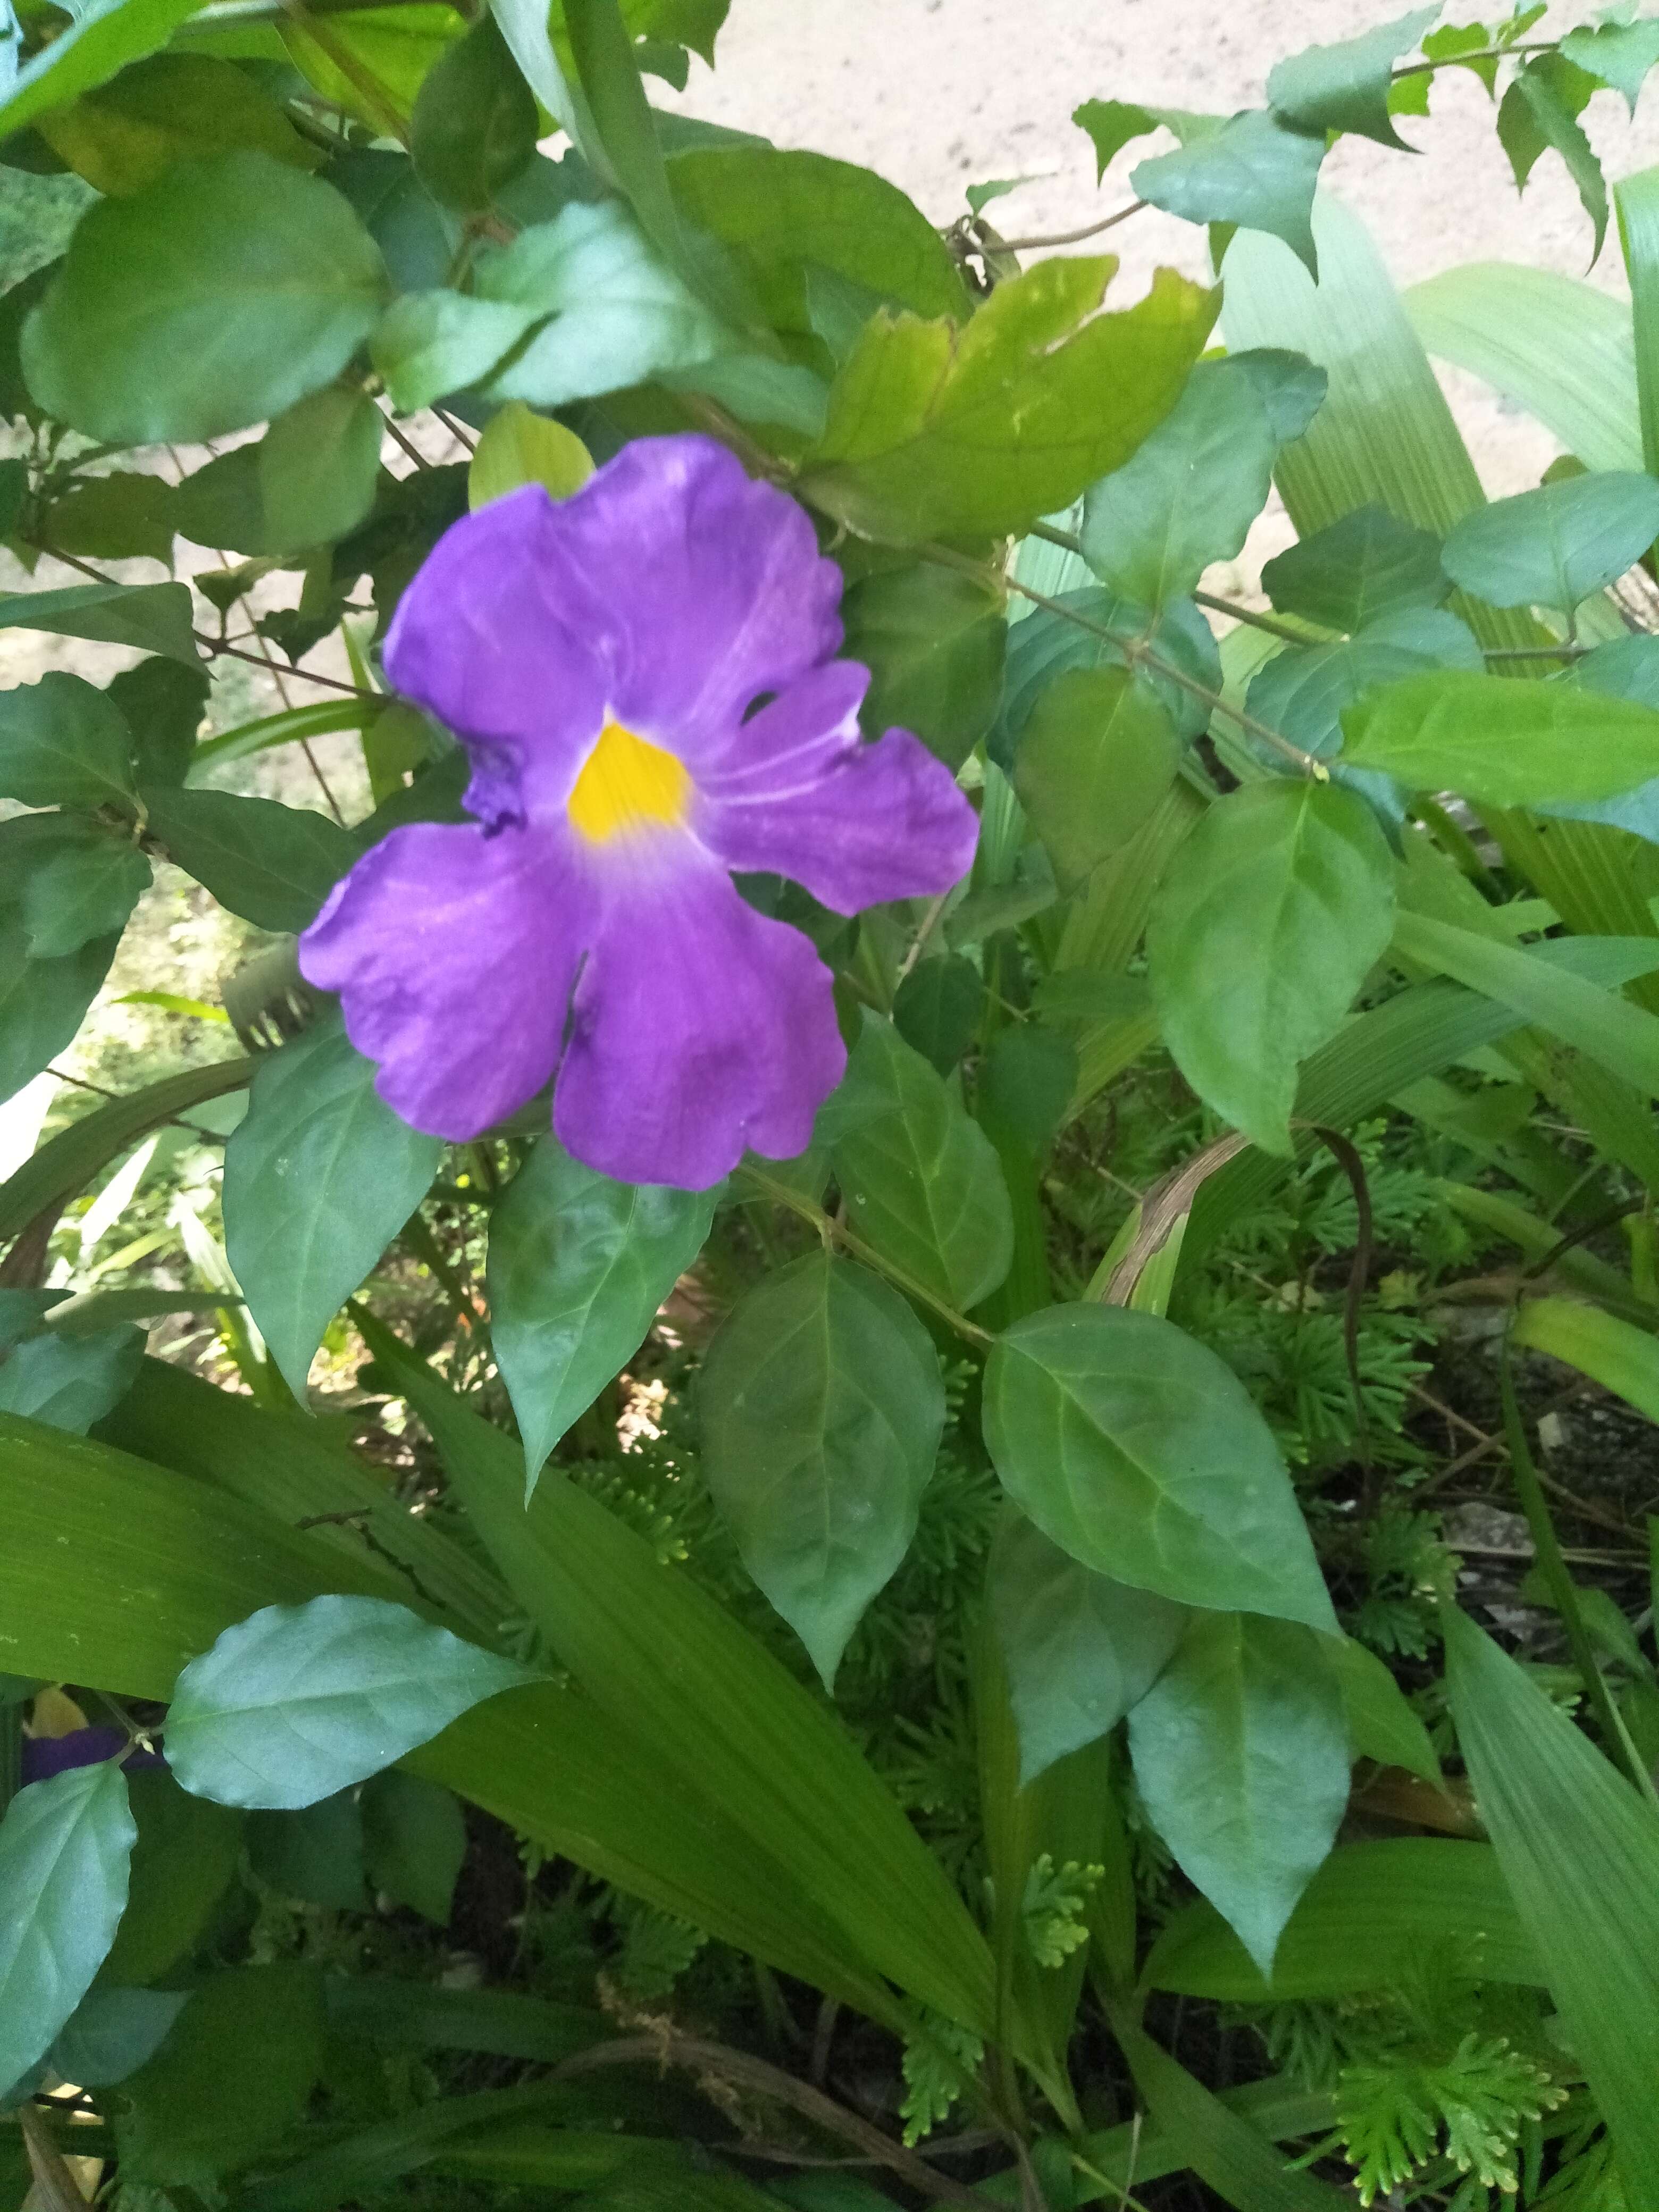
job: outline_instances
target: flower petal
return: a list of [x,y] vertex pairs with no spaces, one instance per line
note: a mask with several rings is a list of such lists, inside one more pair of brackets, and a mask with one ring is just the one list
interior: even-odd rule
[[946,768],[911,732],[894,728],[872,744],[861,739],[857,713],[870,679],[867,671],[854,662],[836,661],[805,677],[743,725],[716,767],[700,777],[693,825],[702,842],[735,871],[772,871],[793,878],[832,910],[848,915],[890,899],[942,892],[963,878],[972,861],[979,829],[977,815]]
[[387,635],[383,660],[397,690],[428,709],[460,737],[474,757],[475,775],[465,804],[490,826],[561,810],[604,718],[605,678],[590,645],[592,616],[589,596],[570,568],[554,501],[542,486],[528,484],[458,521],[441,537],[403,595]]
[[471,1139],[531,1098],[551,1079],[561,1048],[573,980],[590,936],[594,905],[588,880],[560,831],[506,830],[494,836],[471,826],[416,824],[394,830],[355,866],[300,941],[301,969],[310,983],[341,994],[346,1032],[359,1051],[380,1063],[375,1089],[410,1126],[457,1141]]
[[621,1181],[706,1189],[730,1171],[748,1148],[773,1158],[790,1158],[806,1149],[817,1108],[841,1079],[847,1060],[834,1011],[831,977],[805,937],[753,911],[721,868],[689,839],[677,842],[672,859],[607,873],[605,910],[574,997],[572,1031],[556,1088],[553,1126],[568,1151],[585,1164]]
[[724,740],[757,696],[781,690],[838,648],[841,571],[818,554],[813,527],[805,511],[783,492],[750,479],[730,452],[705,437],[684,435],[632,441],[554,513],[564,565],[582,578],[592,598],[592,633],[605,662],[610,711],[636,734],[681,754],[695,777],[706,749]]

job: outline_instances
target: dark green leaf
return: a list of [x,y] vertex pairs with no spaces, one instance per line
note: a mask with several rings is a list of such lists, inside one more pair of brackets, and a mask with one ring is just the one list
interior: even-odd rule
[[1355,37],[1328,46],[1315,46],[1276,64],[1267,77],[1267,96],[1275,112],[1293,127],[1313,132],[1354,132],[1389,146],[1407,151],[1389,120],[1389,97],[1393,65],[1417,45],[1441,13],[1442,0],[1432,3]]
[[1349,1787],[1347,1730],[1340,1689],[1320,1638],[1305,1625],[1243,1613],[1200,1613],[1192,1619],[1171,1661],[1129,1716],[1129,1738],[1136,1781],[1149,1816],[1185,1873],[1232,1925],[1263,1974],[1269,1974],[1280,1933],[1309,1881],[1327,1856],[1346,1806]]
[[90,1989],[59,2034],[52,2051],[52,2069],[65,2081],[95,2087],[120,2082],[155,2055],[187,2000],[182,1992],[96,1985]]
[[0,1824],[0,1892],[7,1901],[0,1919],[0,2096],[34,2066],[79,2004],[110,1947],[127,1894],[130,1859],[136,1832],[128,1806],[125,1777],[116,1764],[106,1762],[68,1771],[21,1790],[13,1797]]
[[[267,522],[263,495],[260,443],[234,448],[191,471],[176,488],[173,516],[178,533],[196,544],[248,556],[251,562],[290,550],[275,543]],[[221,611],[242,595],[264,570],[256,565],[246,574],[231,579],[237,587]],[[209,594],[219,605],[218,586],[222,580],[210,573],[204,580]]]
[[273,422],[258,449],[259,486],[268,544],[284,550],[334,543],[362,523],[373,507],[378,482],[384,421],[380,410],[364,392],[334,386],[307,396]]
[[290,1810],[312,1805],[389,1765],[484,1699],[536,1679],[515,1662],[427,1624],[405,1608],[371,1596],[329,1595],[297,1607],[268,1606],[227,1631],[179,1676],[167,1717],[165,1740],[169,1766],[183,1788],[222,1804]]
[[436,200],[465,214],[481,213],[530,163],[535,155],[538,131],[537,104],[492,15],[486,12],[441,56],[422,82],[413,112],[410,149],[417,175]]
[[277,415],[335,378],[374,325],[387,283],[380,254],[345,201],[329,187],[257,152],[238,152],[210,162],[185,164],[131,199],[98,204],[77,227],[60,276],[25,328],[21,358],[31,391],[49,413],[98,440],[119,445],[207,438]]
[[1386,950],[1393,925],[1395,865],[1381,828],[1363,799],[1334,786],[1277,779],[1243,787],[1213,805],[1173,859],[1160,884],[1147,934],[1149,971],[1164,1039],[1186,1079],[1205,1100],[1269,1152],[1291,1152],[1290,1120],[1300,1061],[1334,1036],[1370,968]]
[[1091,100],[1081,104],[1073,113],[1072,121],[1087,133],[1095,149],[1098,182],[1119,151],[1134,139],[1160,128],[1160,117],[1139,106],[1114,100]]
[[1048,853],[1061,888],[1078,884],[1106,857],[1128,842],[1158,806],[1174,781],[1180,757],[1180,740],[1164,707],[1146,683],[1123,668],[1073,668],[1057,676],[1036,696],[1014,754],[1013,783],[1028,817]]
[[1041,1152],[1054,1137],[1078,1085],[1079,1053],[1071,1039],[1033,1021],[1006,1027],[994,1037],[979,1071],[976,1090],[979,1109],[1013,1132],[1033,1153]]
[[355,1790],[344,1789],[300,1810],[256,1810],[247,1814],[245,1829],[250,1867],[255,1876],[284,1898],[333,1911],[366,1911],[369,1905],[366,1875],[364,1820]]
[[262,1062],[252,1080],[248,1111],[225,1148],[223,1203],[227,1255],[274,1358],[302,1403],[311,1361],[330,1320],[416,1210],[430,1183],[444,1147],[441,1139],[409,1128],[374,1091],[374,1066],[357,1054],[336,1024],[324,1022]]
[[452,1790],[393,1767],[375,1777],[362,1792],[362,1814],[368,1878],[373,1887],[441,1929],[449,1924],[456,1885],[467,1850],[466,1826],[460,1806]]
[[1086,1566],[1182,1603],[1238,1607],[1330,1630],[1334,1615],[1279,1448],[1247,1392],[1217,1356],[1164,1318],[1149,1313],[1079,1304],[1056,1306],[1017,1322],[993,1348],[984,1382],[986,1442],[1005,1486],[1042,1533]]
[[908,1551],[944,1424],[945,1396],[933,1344],[902,1297],[866,1270],[820,1252],[809,1254],[763,1280],[734,1310],[711,1346],[697,1383],[705,1480],[754,1580],[803,1641],[827,1687],[831,1687],[846,1644],[869,1602],[890,1577]]
[[0,1409],[82,1435],[112,1408],[131,1386],[143,1355],[145,1340],[143,1330],[125,1326],[85,1336],[63,1336],[48,1330],[18,1345],[0,1361]]
[[880,313],[866,326],[832,387],[827,429],[806,462],[803,489],[808,499],[861,533],[899,543],[1012,531],[1068,504],[1091,480],[1120,465],[1172,405],[1213,321],[1217,296],[1162,270],[1146,299],[1123,313],[1097,313],[1115,264],[1104,259],[1054,258],[1000,285],[967,326]]
[[1659,537],[1659,482],[1638,471],[1607,471],[1568,477],[1474,510],[1457,525],[1445,541],[1442,556],[1445,573],[1462,589],[1495,606],[1540,606],[1567,614],[1626,572]]
[[312,170],[322,158],[319,149],[294,129],[281,108],[235,63],[204,53],[170,52],[140,60],[109,82],[43,119],[40,131],[61,158],[101,193],[121,198],[139,191],[184,161],[202,160],[240,149],[257,149],[294,169]]
[[1643,82],[1659,59],[1659,18],[1649,17],[1629,22],[1610,21],[1571,29],[1560,41],[1560,51],[1570,64],[1623,93],[1633,118]]
[[92,939],[119,933],[152,878],[149,865],[137,848],[118,836],[103,834],[90,826],[84,840],[65,841],[58,851],[30,870],[19,902],[29,957],[45,961],[73,954]]
[[183,583],[142,585],[92,584],[52,591],[0,595],[0,629],[27,629],[139,647],[198,668],[202,659],[193,637],[190,591]]
[[1012,1251],[1012,1212],[1002,1171],[989,1141],[967,1115],[957,1093],[886,1024],[868,1012],[848,1064],[844,1103],[860,1117],[833,1146],[834,1167],[857,1234],[933,1294],[960,1309],[970,1308],[996,1287],[1008,1270]]
[[324,2064],[325,2020],[321,1979],[311,1966],[285,1962],[220,1972],[196,1988],[158,2054],[125,2083],[118,2140],[125,2181],[202,2189],[270,2148],[302,2114]]
[[375,331],[372,343],[374,362],[399,410],[411,412],[455,392],[483,384],[493,369],[543,318],[532,305],[481,299],[442,289],[408,293],[395,301]]
[[1297,615],[1333,630],[1352,634],[1409,608],[1438,605],[1452,588],[1442,568],[1439,543],[1428,532],[1401,523],[1379,506],[1369,504],[1306,538],[1263,566],[1261,584],[1279,612]]
[[29,470],[27,463],[19,458],[0,461],[0,538],[11,538],[18,529],[29,489]]
[[1596,87],[1595,79],[1556,49],[1531,58],[1511,82],[1499,108],[1497,132],[1513,170],[1518,189],[1523,190],[1540,156],[1552,147],[1560,154],[1595,229],[1592,261],[1599,256],[1606,231],[1608,211],[1606,185],[1600,161],[1577,118]]
[[1147,1692],[1176,1649],[1188,1616],[1185,1607],[1084,1567],[1021,1515],[1004,1525],[992,1553],[988,1588],[1019,1735],[1021,1784],[1029,1784],[1058,1759],[1107,1734]]
[[[330,2023],[334,2031],[366,2037],[377,2049],[390,2051],[432,2049],[473,2052],[550,2064],[604,2040],[613,2030],[603,2014],[593,2008],[494,1990],[450,1990],[433,1983],[341,1976],[331,1981],[327,1991]],[[379,1780],[366,1788],[366,1799],[381,1787]],[[394,1768],[384,1780],[404,1775]]]
[[[70,956],[46,962],[29,959],[27,936],[17,906],[6,904],[6,895],[18,887],[0,878],[0,1103],[13,1096],[72,1041],[110,966],[118,940],[112,936],[94,941]],[[0,824],[0,857],[10,842],[3,831],[34,818],[24,816],[18,824]]]
[[94,0],[22,68],[0,106],[0,137],[18,132],[40,115],[61,106],[115,75],[127,64],[163,46],[197,3],[197,0]]
[[900,985],[894,999],[892,1019],[899,1036],[945,1077],[957,1066],[974,1039],[984,1001],[984,987],[978,970],[968,959],[957,956],[921,960]]
[[99,560],[148,557],[170,565],[175,526],[173,515],[174,487],[156,476],[119,471],[76,481],[47,507],[37,535],[53,550]]
[[398,293],[423,291],[443,286],[455,261],[462,234],[459,222],[435,201],[421,183],[407,155],[380,148],[361,147],[338,153],[322,173],[324,179],[349,200],[380,249]]
[[1325,374],[1296,355],[1263,351],[1198,363],[1176,406],[1122,468],[1090,488],[1084,505],[1083,556],[1108,587],[1125,598],[1154,609],[1194,589],[1209,564],[1237,556],[1270,493],[1278,447],[1303,434],[1324,394]]
[[141,785],[182,783],[189,771],[206,708],[211,683],[205,666],[186,667],[175,661],[153,657],[117,675],[106,688],[106,696],[118,709],[128,725],[137,782]]
[[719,1188],[700,1193],[617,1182],[572,1158],[551,1136],[544,1136],[492,1214],[488,1267],[494,1347],[524,1440],[527,1490],[532,1490],[550,1451],[640,1346],[662,1304],[708,1237]]
[[127,1906],[99,1978],[100,1985],[127,1986],[153,1983],[179,1966],[197,1946],[237,1870],[244,1823],[238,1814],[186,1794],[165,1770],[146,1769],[129,1776],[131,1808],[137,1825]]
[[1267,111],[1246,111],[1194,133],[1176,152],[1141,161],[1130,175],[1133,190],[1150,204],[1194,222],[1232,224],[1278,235],[1316,275],[1316,258],[1311,221],[1315,191],[1327,143],[1322,132],[1310,134],[1288,126]]
[[1443,1778],[1440,1765],[1427,1730],[1383,1660],[1350,1637],[1330,1644],[1328,1651],[1340,1684],[1353,1753],[1384,1765],[1396,1765],[1438,1787]]
[[1564,684],[1529,683],[1455,670],[1411,677],[1369,693],[1342,711],[1343,761],[1354,768],[1383,770],[1412,791],[1449,788],[1494,806],[1524,806],[1554,801],[1592,801],[1631,791],[1659,774],[1659,710],[1606,693]]
[[[1003,710],[988,748],[1005,768],[1011,767],[1015,746],[1036,699],[1051,678],[1066,668],[1126,665],[1114,639],[1149,641],[1158,655],[1207,690],[1220,691],[1224,679],[1214,637],[1202,615],[1191,600],[1174,600],[1159,616],[1094,586],[1060,595],[1054,611],[1042,607],[1010,625]],[[1211,711],[1206,702],[1155,671],[1147,671],[1141,679],[1159,698],[1182,738],[1197,738],[1206,729]]]
[[267,930],[297,933],[309,923],[333,885],[358,857],[356,842],[336,822],[314,811],[210,789],[146,786],[143,793],[150,832],[174,862],[195,878],[229,910]]
[[871,577],[853,588],[843,601],[844,655],[871,668],[872,681],[860,714],[867,734],[877,738],[894,726],[913,732],[951,767],[958,767],[992,725],[1001,698],[1007,625],[1000,599],[977,580],[938,564],[924,563]]

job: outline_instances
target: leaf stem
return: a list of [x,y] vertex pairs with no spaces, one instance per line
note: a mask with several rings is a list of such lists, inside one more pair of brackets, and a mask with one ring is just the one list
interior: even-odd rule
[[1441,69],[1469,65],[1482,60],[1499,61],[1514,56],[1557,51],[1558,41],[1553,40],[1516,42],[1509,46],[1494,45],[1447,57],[1439,60],[1425,60],[1405,64],[1390,71],[1391,82],[1418,76],[1436,74]]
[[[995,252],[1032,251],[1079,242],[1115,227],[1147,206],[1148,202],[1138,198],[1109,216],[1073,230],[1051,235],[1006,239],[991,230],[989,242]],[[981,229],[989,230],[990,227],[981,224]]]

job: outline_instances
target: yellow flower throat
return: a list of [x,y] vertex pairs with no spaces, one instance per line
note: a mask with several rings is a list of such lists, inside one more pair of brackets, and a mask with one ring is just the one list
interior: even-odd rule
[[678,759],[613,720],[605,724],[572,790],[568,805],[568,817],[574,829],[591,842],[599,844],[647,829],[679,827],[685,822],[692,791],[691,779]]

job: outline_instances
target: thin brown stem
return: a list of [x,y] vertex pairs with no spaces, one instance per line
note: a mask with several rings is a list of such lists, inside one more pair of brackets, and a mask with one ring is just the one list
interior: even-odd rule
[[409,437],[389,414],[382,410],[385,428],[406,455],[422,470],[430,469],[432,464]]
[[1033,251],[1079,242],[1111,228],[1142,210],[1149,203],[1137,199],[1109,216],[1072,231],[1043,236],[1007,239],[996,235],[994,250],[1000,252]]
[[434,406],[431,410],[438,420],[469,454],[477,451],[477,441],[456,418],[444,409]]
[[939,895],[932,901],[913,939],[902,959],[895,979],[895,993],[905,981],[915,965],[938,924],[950,895],[949,891]]
[[[194,631],[193,635],[211,657],[229,656],[273,674],[270,659],[259,654],[248,653],[199,631]],[[295,666],[285,672],[289,676],[353,697],[379,699],[384,696],[341,680],[330,678],[301,667]]]
[[[297,741],[332,816],[341,827],[345,827],[345,818],[308,739],[303,737]],[[258,635],[258,653],[240,656],[264,663],[285,710],[292,711],[293,702],[268,641]],[[229,574],[232,565],[224,551],[220,549],[216,554],[222,569]],[[227,644],[222,650],[233,653],[236,650]]]
[[1305,647],[1311,642],[1305,634],[1276,617],[1200,590],[1195,590],[1189,595],[1198,605],[1228,617],[1244,625],[1257,629],[1293,645]]

